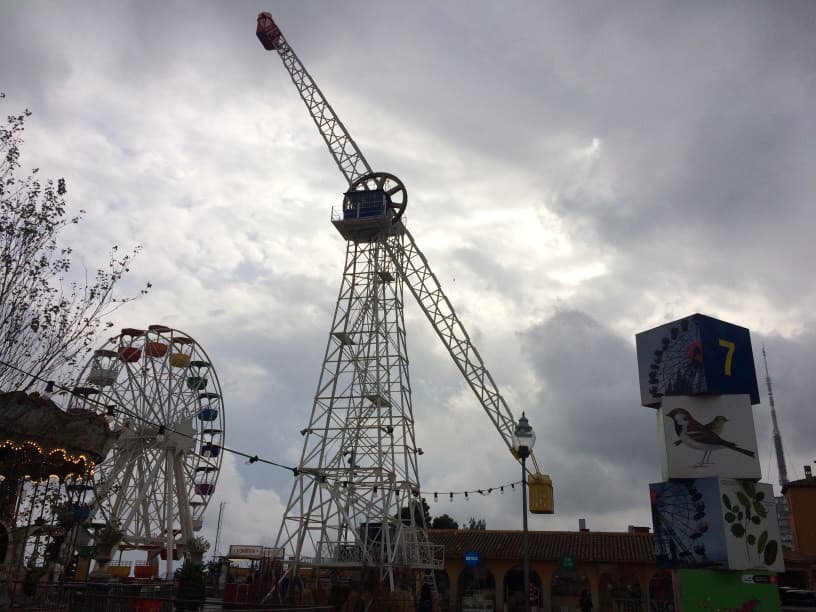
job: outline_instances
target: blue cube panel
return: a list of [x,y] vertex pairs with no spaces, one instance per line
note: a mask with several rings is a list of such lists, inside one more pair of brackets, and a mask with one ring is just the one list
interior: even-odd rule
[[749,394],[752,405],[760,402],[749,329],[699,314],[698,313],[635,335],[642,405],[658,408],[663,396],[684,395],[710,395]]

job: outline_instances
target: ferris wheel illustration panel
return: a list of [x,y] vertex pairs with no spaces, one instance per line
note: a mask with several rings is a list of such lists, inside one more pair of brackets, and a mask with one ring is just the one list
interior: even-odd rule
[[663,569],[705,567],[727,564],[726,542],[723,536],[720,513],[719,490],[717,478],[704,478],[693,480],[676,480],[650,484],[651,506],[655,538],[655,556],[658,567]]
[[694,316],[691,316],[636,335],[642,401],[644,405],[655,407],[659,406],[664,396],[695,395],[707,391],[706,373],[703,356],[703,341],[701,331]]
[[113,449],[94,472],[94,516],[96,520],[117,524],[124,533],[125,545],[170,547],[179,535],[182,543],[190,540],[201,527],[204,512],[215,489],[221,464],[225,422],[222,394],[216,371],[203,348],[187,334],[165,326],[154,325],[146,329],[126,328],[95,352],[81,374],[81,386],[76,389],[71,401],[74,406],[104,411],[118,437]]

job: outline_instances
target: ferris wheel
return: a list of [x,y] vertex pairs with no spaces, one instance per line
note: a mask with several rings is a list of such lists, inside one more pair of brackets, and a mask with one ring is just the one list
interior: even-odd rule
[[95,468],[93,513],[96,520],[117,525],[122,532],[125,547],[175,550],[193,538],[195,532],[201,529],[203,514],[214,491],[220,468],[225,427],[223,401],[216,371],[206,353],[194,339],[180,331],[162,325],[152,325],[147,330],[126,328],[95,352],[80,374],[81,386],[74,390],[69,408],[90,409],[105,413],[118,438],[110,454]]
[[682,319],[678,325],[673,325],[666,336],[661,339],[660,345],[654,353],[649,373],[650,392],[654,398],[675,395],[690,395],[702,392],[705,388],[705,373],[703,365],[703,351],[699,328],[688,319]]
[[659,567],[664,568],[691,567],[703,567],[712,564],[706,545],[705,534],[709,531],[708,512],[705,497],[693,480],[679,480],[650,484],[650,490],[652,511],[655,535],[656,559]]

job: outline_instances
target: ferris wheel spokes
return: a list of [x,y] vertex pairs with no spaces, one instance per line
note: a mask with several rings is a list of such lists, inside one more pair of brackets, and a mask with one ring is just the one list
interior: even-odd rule
[[146,329],[127,328],[95,352],[80,378],[88,383],[87,394],[71,399],[75,404],[105,412],[112,429],[118,430],[119,436],[109,456],[97,466],[95,474],[93,512],[107,522],[116,524],[124,532],[123,544],[130,547],[183,548],[201,526],[203,514],[215,489],[222,458],[219,452],[225,434],[223,402],[217,375],[208,356],[190,336],[165,326],[151,326]]

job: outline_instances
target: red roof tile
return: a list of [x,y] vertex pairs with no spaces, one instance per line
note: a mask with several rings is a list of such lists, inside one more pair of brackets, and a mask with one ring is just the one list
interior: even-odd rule
[[[614,532],[552,532],[530,531],[529,536],[529,559],[536,561],[558,561],[564,554],[572,554],[578,561],[587,562],[634,563],[655,564],[653,534]],[[429,530],[429,539],[435,544],[445,545],[446,558],[461,558],[467,551],[477,551],[482,559],[507,560],[520,559],[523,536],[521,531],[476,530]]]

